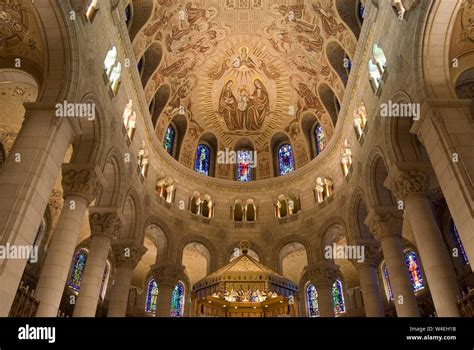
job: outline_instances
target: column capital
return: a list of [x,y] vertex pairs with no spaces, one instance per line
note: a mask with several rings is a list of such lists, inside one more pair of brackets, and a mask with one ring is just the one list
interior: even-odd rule
[[418,162],[416,163],[409,163],[397,164],[391,167],[387,178],[385,181],[384,185],[393,192],[398,200],[405,200],[414,195],[426,195],[429,190],[429,186],[430,176],[432,172],[432,169],[430,164],[426,162]]
[[102,208],[94,207],[89,209],[89,217],[91,232],[91,236],[100,236],[98,235],[106,236],[112,239],[116,239],[118,235],[121,228],[122,224],[120,217],[117,212],[117,208]]
[[306,274],[309,279],[315,284],[320,285],[332,286],[338,277],[339,267],[335,264],[331,262],[327,261],[322,261],[306,267]]
[[79,196],[85,198],[89,205],[94,200],[101,185],[102,175],[100,170],[97,166],[89,164],[84,164],[66,163],[62,165],[62,185],[64,192],[64,196],[65,200],[69,196]]
[[358,246],[364,246],[364,255],[362,261],[354,260],[350,260],[357,269],[363,266],[367,266],[367,265],[375,267],[378,263],[380,258],[380,245],[377,241],[373,240],[358,240],[357,243]]
[[115,258],[115,262],[117,267],[125,267],[134,270],[141,258],[148,250],[138,241],[131,239],[130,240],[124,239],[121,240],[117,240],[112,243],[111,247]]
[[166,285],[170,286],[175,287],[179,280],[184,278],[184,266],[177,264],[156,264],[151,266],[152,271],[152,275],[156,282],[157,282],[158,286],[162,285]]
[[380,240],[387,236],[396,235],[401,236],[402,230],[403,219],[401,210],[399,210],[395,207],[391,206],[386,207],[384,206],[380,206],[378,207],[370,208],[367,216],[364,221],[364,223],[369,229],[376,239]]

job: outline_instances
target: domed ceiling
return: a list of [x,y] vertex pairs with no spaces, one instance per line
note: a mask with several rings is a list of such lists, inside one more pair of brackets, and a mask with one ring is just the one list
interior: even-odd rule
[[[320,123],[328,139],[333,135],[336,121],[326,111],[324,98],[319,91],[331,89],[338,100],[342,101],[344,86],[339,74],[331,63],[332,47],[343,48],[349,57],[353,57],[358,42],[351,30],[341,21],[333,0],[319,1],[295,1],[288,5],[289,1],[279,0],[233,0],[185,1],[157,0],[151,18],[134,40],[134,49],[138,61],[149,47],[156,43],[161,44],[160,64],[146,84],[144,93],[150,102],[163,84],[169,85],[171,92],[166,106],[158,119],[156,130],[159,140],[163,139],[165,130],[172,119],[181,114],[186,116],[187,130],[181,149],[180,161],[189,167],[193,167],[195,150],[201,136],[209,131],[218,139],[218,150],[233,149],[244,140],[258,152],[260,165],[257,178],[271,177],[272,139],[275,135],[285,135],[293,145],[297,167],[311,160],[311,152],[302,130],[302,119],[307,115]],[[228,176],[229,171],[223,164],[217,172],[220,177]]]

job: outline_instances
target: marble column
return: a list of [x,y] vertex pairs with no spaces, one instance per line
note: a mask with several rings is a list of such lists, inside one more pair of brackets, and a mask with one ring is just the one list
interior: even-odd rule
[[74,310],[73,317],[95,317],[101,289],[104,272],[106,266],[108,254],[111,247],[111,241],[116,238],[120,230],[121,224],[116,208],[89,208],[89,217],[91,229],[91,240],[90,249],[81,283],[80,290]]
[[[171,309],[172,294],[175,287],[180,279],[184,278],[184,268],[182,265],[164,264],[158,265],[152,265],[152,273],[153,277],[157,283],[158,287],[158,295],[155,315],[158,317],[170,317]],[[190,293],[190,291],[185,291],[185,293]]]
[[365,313],[366,317],[385,317],[384,306],[379,284],[377,272],[377,265],[379,257],[379,246],[374,244],[363,244],[365,253],[363,262],[354,262],[359,274],[360,286],[364,303]]
[[438,317],[460,317],[456,302],[459,294],[456,277],[448,251],[432,211],[431,204],[427,194],[429,187],[430,165],[419,164],[399,164],[390,169],[386,184],[394,193],[398,200],[402,200],[415,237],[420,259],[424,270]]
[[112,243],[112,250],[114,254],[116,263],[115,265],[116,269],[114,276],[114,282],[110,296],[110,299],[107,317],[125,317],[127,308],[129,295],[133,272],[141,258],[146,251],[146,248],[134,240],[120,240],[122,241]]
[[416,297],[413,291],[404,257],[401,233],[402,231],[402,223],[401,212],[394,207],[377,207],[375,208],[370,208],[368,215],[364,222],[368,226],[374,237],[380,241],[386,265],[388,269],[391,285],[394,297],[394,302],[398,317],[420,317]]
[[99,184],[99,177],[100,171],[98,167],[93,166],[86,164],[63,164],[62,188],[63,188],[65,201],[56,227],[54,231],[48,248],[47,253],[41,272],[37,287],[36,296],[40,301],[36,317],[53,317],[57,316],[59,307],[63,293],[69,274],[71,264],[86,210],[96,195]]
[[[26,112],[22,127],[4,164],[0,173],[0,246],[32,246],[45,211],[68,147],[74,135],[69,122],[65,120],[58,120],[55,116],[55,105],[42,103],[25,103]],[[0,317],[7,317],[14,299],[28,259],[8,259],[0,260]]]
[[414,123],[411,131],[417,135],[424,145],[430,159],[437,180],[442,191],[451,215],[455,223],[465,251],[469,261],[474,262],[474,235],[472,234],[474,226],[474,193],[472,189],[472,180],[474,176],[474,155],[473,151],[474,129],[472,122],[471,100],[458,100],[427,100],[422,107],[420,120]]

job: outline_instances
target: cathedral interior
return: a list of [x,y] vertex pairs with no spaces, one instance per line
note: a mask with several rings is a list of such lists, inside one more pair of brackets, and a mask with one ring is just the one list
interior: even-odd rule
[[442,317],[474,317],[474,277],[470,263],[474,258],[474,0],[0,0],[0,317]]

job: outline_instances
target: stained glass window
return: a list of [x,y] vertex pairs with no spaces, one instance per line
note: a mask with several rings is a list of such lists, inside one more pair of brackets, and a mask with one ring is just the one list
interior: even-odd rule
[[293,155],[292,146],[289,144],[285,144],[281,145],[278,151],[279,169],[281,177],[282,176],[292,172],[295,170],[294,160]]
[[146,302],[145,311],[154,313],[156,311],[156,307],[158,292],[158,286],[155,280],[152,278],[149,282],[148,284]]
[[252,157],[252,151],[248,150],[242,150],[237,152],[237,165],[238,163],[237,170],[237,181],[244,182],[248,182],[252,180],[252,169],[251,165]]
[[364,19],[365,8],[363,4],[362,5],[362,1],[359,1],[358,8],[358,14],[360,22],[363,23]]
[[184,286],[182,282],[178,282],[178,283],[175,287],[172,294],[171,307],[171,311],[170,316],[173,317],[181,317],[183,316],[184,306]]
[[307,308],[309,317],[316,317],[320,316],[319,306],[318,295],[316,288],[313,284],[310,284],[307,288]]
[[333,283],[332,292],[334,311],[336,315],[345,312],[345,306],[343,294],[343,290],[341,281],[337,280]]
[[125,9],[125,22],[128,27],[128,25],[131,19],[131,7],[129,4]]
[[413,251],[406,254],[405,257],[406,264],[408,268],[410,280],[412,284],[414,292],[416,292],[423,289],[424,287],[424,283],[419,267],[416,254]]
[[326,146],[326,141],[324,131],[320,124],[319,124],[315,127],[314,132],[314,137],[316,145],[316,152],[318,156],[322,151],[323,151]]
[[163,145],[167,152],[172,156],[173,156],[174,144],[176,133],[174,127],[171,125],[169,125],[166,131]]
[[383,272],[384,282],[388,300],[390,301],[393,300],[393,294],[390,280],[387,266],[385,265],[384,264]]
[[211,156],[211,152],[209,147],[203,144],[199,144],[197,148],[195,164],[195,171],[205,175],[209,177],[210,164]]
[[76,292],[79,292],[81,282],[86,263],[88,254],[86,250],[82,249],[76,253],[74,257],[73,266],[72,266],[70,278],[68,284],[69,287]]
[[457,229],[453,221],[452,226],[452,234],[454,237],[455,242],[457,245],[458,251],[460,252],[465,264],[469,264],[469,260],[468,259],[461,240]]

